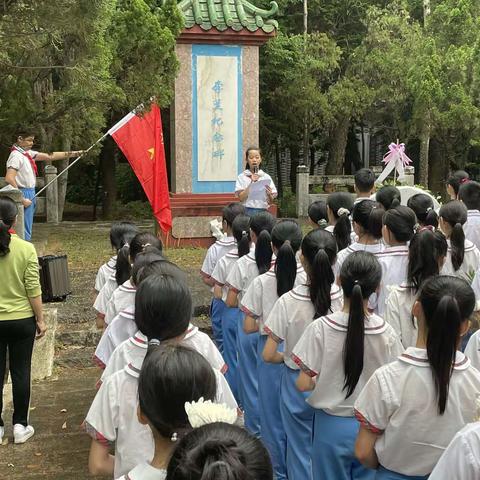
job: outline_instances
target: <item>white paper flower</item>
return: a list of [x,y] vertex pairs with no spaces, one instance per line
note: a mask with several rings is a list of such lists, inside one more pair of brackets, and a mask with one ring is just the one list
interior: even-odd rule
[[218,422],[222,422],[230,424],[234,424],[237,418],[237,414],[236,410],[229,407],[225,404],[220,404],[214,403],[210,400],[204,401],[203,397],[196,402],[185,402],[185,410],[187,414],[189,422],[193,428],[197,428],[207,424]]

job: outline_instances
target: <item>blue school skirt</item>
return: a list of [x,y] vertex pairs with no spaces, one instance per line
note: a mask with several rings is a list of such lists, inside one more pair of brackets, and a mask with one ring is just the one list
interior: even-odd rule
[[225,361],[228,366],[228,369],[225,375],[227,381],[238,404],[242,407],[242,401],[239,390],[238,383],[238,374],[237,369],[238,365],[237,352],[237,330],[239,322],[243,322],[244,314],[240,309],[226,307],[222,313],[221,322],[223,338],[223,354]]
[[225,303],[221,299],[213,298],[211,304],[210,310],[210,314],[214,339],[218,349],[223,356],[223,344],[222,323],[222,319],[223,311],[227,308]]
[[264,444],[267,448],[271,457],[276,480],[287,480],[286,459],[286,435],[281,415],[280,406],[280,389],[285,367],[284,363],[277,364],[264,362],[262,354],[268,337],[267,335],[261,335],[258,344],[257,364],[258,372],[258,388],[260,404],[260,423],[261,437]]
[[375,480],[377,471],[363,467],[354,455],[354,447],[360,424],[355,417],[345,417],[330,415],[319,409],[315,409],[314,419],[312,453],[312,471],[314,480]]
[[245,208],[245,214],[248,216],[252,217],[258,214],[258,213],[267,211],[267,209],[258,208],[246,207]]
[[259,337],[259,332],[248,334],[244,332],[243,327],[245,314],[242,314],[237,325],[237,340],[238,362],[237,371],[240,388],[243,405],[245,426],[250,433],[257,437],[260,437],[260,424],[259,409],[258,386],[257,363],[257,348]]
[[287,441],[286,456],[287,471],[289,479],[293,479],[312,480],[312,473],[311,458],[313,422],[315,410],[306,402],[306,398],[310,395],[310,392],[300,392],[296,386],[296,381],[301,370],[294,370],[285,365],[281,386],[281,391],[280,408]]
[[411,476],[405,475],[391,471],[380,466],[377,471],[375,478],[375,480],[427,480],[429,476]]

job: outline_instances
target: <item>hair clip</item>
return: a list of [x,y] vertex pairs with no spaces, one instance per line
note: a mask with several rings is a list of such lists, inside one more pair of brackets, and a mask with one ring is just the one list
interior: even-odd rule
[[341,207],[337,210],[337,215],[340,216],[345,215],[349,215],[350,213],[350,212],[347,208]]
[[178,439],[178,434],[177,432],[173,432],[172,437],[171,435],[171,440],[172,442],[176,442]]

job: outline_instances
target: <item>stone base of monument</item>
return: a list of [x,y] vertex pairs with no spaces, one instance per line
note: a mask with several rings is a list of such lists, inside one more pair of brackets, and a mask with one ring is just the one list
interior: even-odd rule
[[[165,246],[172,248],[176,248],[188,246],[207,248],[215,241],[210,229],[210,222],[215,219],[222,220],[222,208],[232,202],[238,201],[234,194],[172,194],[170,199],[173,219],[172,224],[172,230],[166,235],[162,234],[162,240]],[[273,204],[269,210],[275,217],[277,214],[277,206]]]

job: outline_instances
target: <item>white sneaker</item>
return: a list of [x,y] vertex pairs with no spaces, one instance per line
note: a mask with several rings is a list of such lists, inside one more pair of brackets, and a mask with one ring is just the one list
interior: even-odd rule
[[4,433],[4,427],[0,427],[0,445],[2,445]]
[[20,444],[24,443],[30,438],[34,435],[34,429],[30,424],[26,427],[20,424],[15,424],[14,427],[13,431],[14,437],[14,443],[16,444]]

